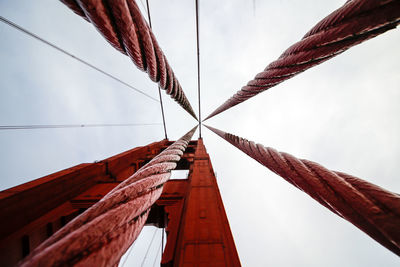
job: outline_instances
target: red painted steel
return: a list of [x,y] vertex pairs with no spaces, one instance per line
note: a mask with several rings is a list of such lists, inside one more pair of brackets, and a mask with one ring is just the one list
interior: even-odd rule
[[314,162],[297,158],[287,153],[275,151],[276,150],[219,130],[209,126],[205,126],[215,133],[289,182],[306,193],[336,214],[347,220],[356,226],[378,242],[396,254],[400,256],[400,195],[386,190],[380,187],[363,180],[344,173],[329,170],[322,166]]
[[[0,192],[0,206],[3,206],[2,217],[8,219],[1,222],[5,233],[14,233],[0,239],[0,261],[2,266],[14,266],[18,260],[27,254],[21,255],[25,243],[25,253],[33,252],[19,265],[26,266],[49,266],[70,265],[93,266],[114,266],[137,236],[145,223],[159,227],[166,227],[167,241],[162,258],[162,266],[188,266],[194,264],[212,266],[240,266],[239,260],[209,156],[201,140],[191,142],[187,147],[187,141],[173,143],[166,140],[130,150],[99,162],[79,165],[13,188]],[[188,179],[167,181],[169,176],[166,171],[175,168],[189,170]],[[28,212],[21,213],[22,208]],[[149,163],[143,164],[151,159]]]
[[26,183],[0,192],[0,266],[13,266],[30,252],[70,221],[99,200],[122,181],[128,178],[155,156],[172,143],[167,140],[163,140],[144,146],[135,148],[98,162],[81,164]]
[[206,120],[272,87],[304,71],[329,59],[345,51],[351,47],[374,37],[396,27],[400,22],[400,2],[396,0],[378,1],[380,0],[353,0],[346,2],[343,6],[332,13],[322,20],[307,33],[301,40],[290,47],[275,61],[268,65],[263,72],[260,73],[244,87],[215,110],[204,120]]
[[168,218],[168,222],[166,230],[168,238],[162,259],[161,266],[236,266],[240,266],[240,262],[231,232],[210,159],[201,138],[197,142],[197,146],[190,165],[190,173],[188,179],[184,180],[172,180],[167,183],[157,205],[163,206]]
[[196,129],[194,128],[154,158],[129,178],[123,181],[98,202],[53,235],[40,245],[26,258],[18,265],[23,266],[50,266],[71,265],[75,264],[83,266],[112,266],[118,263],[120,258],[137,237],[145,223],[150,208],[159,197],[162,191],[163,184],[169,179],[171,170],[175,168]]
[[96,28],[111,45],[120,52],[129,56],[137,67],[141,70],[147,72],[151,80],[158,83],[160,87],[176,101],[191,115],[197,120],[197,117],[194,112],[177,79],[159,45],[152,31],[142,15],[139,8],[134,0],[108,0],[104,1],[90,0],[60,0],[77,14],[93,24]]

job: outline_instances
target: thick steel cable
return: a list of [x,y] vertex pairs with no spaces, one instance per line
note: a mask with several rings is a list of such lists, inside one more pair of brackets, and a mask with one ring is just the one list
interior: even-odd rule
[[196,28],[196,34],[197,54],[197,77],[198,97],[198,101],[199,117],[199,121],[198,119],[199,125],[199,138],[203,137],[202,136],[201,125],[202,125],[201,116],[201,106],[200,79],[200,50],[199,27],[199,7],[198,0],[195,0],[195,8]]
[[70,266],[74,265],[87,266],[114,266],[138,236],[146,221],[151,207],[161,194],[164,183],[169,179],[171,170],[175,169],[197,127],[195,127],[181,138],[168,147],[130,177],[112,190],[98,202],[70,222],[41,244],[18,265],[21,266]]
[[[159,85],[157,85],[158,90],[159,94],[159,98],[160,102],[161,112],[163,123],[165,138],[166,139],[168,139],[167,134],[166,124],[164,110],[163,102],[161,93],[161,89]],[[150,13],[149,0],[146,0],[147,12],[150,29],[152,30],[152,26],[151,17]]]
[[264,71],[256,75],[257,76],[209,115],[206,120],[284,81],[341,53],[354,46],[396,27],[400,22],[400,1],[396,0],[378,1],[380,0],[351,0],[346,2],[343,6],[332,13],[322,20],[303,37],[303,39],[288,48],[278,59],[267,66]]
[[141,70],[147,72],[151,80],[158,83],[161,87],[191,115],[197,120],[197,118],[177,79],[150,28],[137,5],[135,0],[106,0],[102,1],[94,0],[60,0],[77,14],[93,24],[95,27],[112,46],[120,52],[129,56],[137,67]]
[[114,80],[135,91],[153,100],[158,102],[158,100],[133,86],[125,82],[111,74],[110,74],[103,70],[74,55],[63,49],[35,34],[7,19],[1,16],[0,17],[0,21],[32,37],[53,48],[62,53],[71,57],[81,63],[105,75]]
[[0,125],[0,131],[3,130],[23,130],[40,129],[44,129],[65,128],[79,128],[100,127],[121,127],[142,126],[159,125],[162,123],[130,123],[126,124],[74,124],[52,125]]
[[222,131],[209,126],[205,126],[212,131],[289,182],[306,193],[333,212],[350,222],[381,244],[396,254],[400,256],[400,195],[386,190],[380,187],[363,180],[344,173],[329,170],[322,166],[314,162],[297,158],[287,153],[279,152],[272,148],[261,145]]

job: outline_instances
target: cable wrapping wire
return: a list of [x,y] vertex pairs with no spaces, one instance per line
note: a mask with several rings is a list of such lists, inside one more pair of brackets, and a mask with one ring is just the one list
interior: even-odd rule
[[151,207],[161,194],[163,185],[170,177],[170,171],[174,169],[184,152],[197,127],[195,127],[181,138],[159,154],[129,178],[122,182],[99,201],[83,213],[70,222],[32,251],[18,266],[113,266],[118,263],[121,257],[136,239],[144,225]]
[[176,101],[191,115],[197,120],[196,116],[178,81],[149,26],[141,13],[139,8],[134,0],[107,0],[103,1],[91,0],[60,0],[67,6],[86,20],[92,23],[95,27],[112,46],[120,52],[129,56],[137,67],[141,70],[147,72],[151,80],[158,83],[160,87]]
[[396,27],[400,22],[400,1],[396,0],[378,1],[380,0],[351,0],[346,2],[343,6],[332,13],[315,25],[301,40],[290,47],[276,60],[267,66],[264,71],[256,75],[255,78],[210,114],[205,120],[210,118],[294,76],[335,56],[354,46],[385,32]]
[[400,256],[400,195],[393,193],[366,181],[341,172],[332,171],[312,161],[297,158],[287,153],[279,152],[272,148],[264,146],[234,135],[214,128],[209,126],[205,126],[209,129],[248,155],[310,196],[336,214],[350,222],[381,244],[396,254]]

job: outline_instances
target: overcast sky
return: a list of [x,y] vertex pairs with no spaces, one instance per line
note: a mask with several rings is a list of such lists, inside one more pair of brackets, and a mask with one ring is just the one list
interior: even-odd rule
[[[320,163],[330,169],[349,173],[395,192],[400,192],[400,119],[400,76],[400,31],[395,29],[366,42],[263,93],[209,120],[207,124],[288,153]],[[208,130],[203,129],[204,142],[211,158],[240,258],[243,266],[399,266],[399,258],[352,225],[332,213],[305,194]],[[0,125],[112,123],[153,123],[162,122],[158,103],[139,94],[4,24],[0,24]],[[200,39],[202,98],[202,117],[206,116],[255,76],[321,19],[342,5],[345,1],[292,0],[256,1],[255,10],[252,1],[227,0],[209,1],[200,0]],[[80,163],[100,160],[137,146],[163,139],[162,125],[133,127],[0,131],[0,165],[2,172],[0,186],[2,190]],[[0,15],[5,17],[157,98],[157,86],[126,57],[110,46],[91,25],[56,0],[0,0]],[[161,46],[193,107],[197,112],[196,62],[194,1],[172,0],[150,0],[154,32]],[[169,140],[176,140],[197,123],[169,97],[163,94]],[[155,230],[147,227],[143,243],[135,245],[141,253],[130,255],[140,262]],[[147,266],[152,266],[161,235],[152,243],[155,248]]]

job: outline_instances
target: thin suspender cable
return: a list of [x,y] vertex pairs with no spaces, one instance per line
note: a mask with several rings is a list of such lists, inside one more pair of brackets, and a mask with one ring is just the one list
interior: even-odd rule
[[128,257],[129,258],[132,251],[136,243],[137,242],[134,242],[129,249],[129,250],[126,257],[125,257],[124,261],[121,266],[122,267],[124,266],[127,261]]
[[74,12],[93,25],[113,47],[122,53],[128,56],[139,69],[147,73],[150,79],[154,82],[158,83],[165,93],[169,95],[184,109],[197,120],[198,119],[177,78],[160,47],[154,35],[135,1],[131,0],[107,1],[79,1],[79,5],[73,0],[62,0],[62,2]]
[[166,139],[168,139],[167,135],[167,131],[166,126],[165,117],[163,105],[161,91],[160,87],[158,86],[159,97],[160,101],[161,111],[162,115],[163,123],[165,138]]
[[141,265],[141,267],[143,267],[146,259],[148,255],[150,248],[153,242],[157,232],[157,227],[154,232],[153,236],[149,245],[146,252],[142,262]]
[[65,54],[71,57],[85,65],[101,73],[133,90],[157,102],[159,102],[160,101],[151,96],[129,84],[112,75],[101,69],[85,61],[70,53],[63,49],[48,41],[29,31],[1,16],[0,17],[0,21],[34,38],[64,54]]
[[[152,267],[156,266],[157,259],[159,254],[161,253],[159,251],[156,256],[152,266],[154,266]],[[160,243],[160,247],[163,247],[161,245]],[[160,261],[161,261],[161,260],[160,259]]]
[[159,125],[162,123],[131,123],[129,124],[75,124],[53,125],[0,125],[0,131],[3,130],[21,130],[42,129],[63,128],[80,128],[87,127],[85,128],[92,127],[110,127],[131,126],[138,126],[155,125]]
[[[159,100],[160,103],[162,116],[163,122],[165,137],[165,139],[168,139],[167,134],[165,118],[163,103],[162,99],[161,90],[160,86],[158,84]],[[149,22],[150,29],[152,29],[151,17],[150,14],[149,2],[150,1],[146,0],[147,9],[147,13]]]
[[201,97],[200,90],[200,62],[199,43],[199,13],[198,0],[195,0],[196,10],[196,29],[197,49],[197,72],[198,96],[199,116],[199,138],[201,138],[201,123],[202,125],[201,116],[201,100],[200,95]]
[[[152,264],[153,267],[156,266],[156,261],[157,263],[158,256],[160,253],[160,247],[162,252],[163,243],[163,239],[160,244],[159,249],[156,251],[158,251],[155,258],[153,262],[153,266]],[[162,227],[161,230],[162,228],[162,232],[164,231]],[[161,256],[162,258],[162,253]],[[160,261],[161,263],[161,258]]]
[[164,236],[165,230],[166,229],[162,228],[162,241],[161,254],[163,254],[164,244]]
[[146,10],[146,6],[143,2],[143,0],[140,0],[140,2],[143,8],[147,11],[148,11],[148,7]]
[[150,15],[149,2],[150,1],[146,0],[146,9],[148,17],[148,18],[150,29],[152,29],[151,17]]

